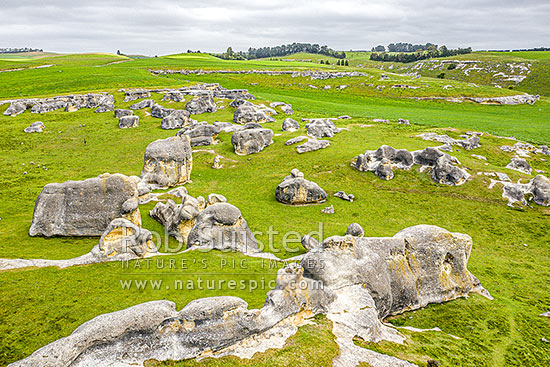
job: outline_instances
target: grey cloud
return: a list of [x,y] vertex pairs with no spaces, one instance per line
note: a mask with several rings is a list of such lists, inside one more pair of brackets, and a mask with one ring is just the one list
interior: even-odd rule
[[398,0],[371,0],[309,1],[273,0],[265,2],[250,0],[221,1],[217,0],[187,1],[152,0],[120,1],[97,0],[83,4],[73,0],[31,1],[2,0],[2,10],[0,14],[0,47],[37,47],[52,51],[66,52],[115,51],[119,49],[127,53],[164,54],[179,52],[189,49],[208,51],[221,51],[230,45],[237,50],[293,42],[308,42],[326,44],[335,49],[368,49],[377,44],[387,44],[391,42],[434,43],[445,44],[450,47],[471,46],[476,49],[550,46],[550,3],[544,0],[530,0],[524,1],[496,0],[480,1],[468,0],[451,2],[427,0],[410,1]]

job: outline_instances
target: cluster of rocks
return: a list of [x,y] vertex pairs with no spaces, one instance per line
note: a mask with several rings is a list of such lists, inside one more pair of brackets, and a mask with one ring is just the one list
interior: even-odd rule
[[440,151],[439,149],[431,147],[426,148],[422,150],[410,152],[404,149],[398,150],[386,145],[382,145],[378,150],[367,150],[365,153],[355,157],[355,162],[351,164],[359,171],[369,171],[373,172],[380,178],[386,180],[391,180],[394,176],[393,169],[396,168],[406,170],[410,169],[414,164],[422,166],[421,170],[431,169],[432,173],[432,179],[437,183],[449,185],[460,185],[466,182],[471,175],[463,169],[456,166],[461,163],[456,158]]
[[177,204],[170,198],[166,203],[158,202],[149,215],[163,225],[169,234],[189,248],[196,246],[203,248],[221,250],[235,250],[247,254],[259,253],[255,238],[238,208],[228,203],[224,195],[210,194],[207,200],[200,196],[196,198],[184,193],[181,204]]
[[207,96],[215,98],[228,99],[254,99],[256,98],[245,89],[227,89],[221,86],[217,83],[198,83],[194,85],[173,89],[152,89],[130,90],[120,90],[125,93],[125,102],[131,101],[144,98],[150,98],[152,93],[157,93],[164,94],[162,100],[165,101],[184,102],[186,95],[195,96]]
[[149,144],[145,150],[144,159],[144,165],[141,174],[142,181],[156,188],[161,188],[179,185],[189,181],[192,168],[192,158],[191,139],[188,135],[180,134],[180,135],[163,139],[159,139]]
[[273,143],[273,130],[264,128],[259,124],[257,123],[245,123],[244,129],[234,132],[231,138],[231,142],[237,155],[247,155],[257,153]]
[[361,77],[368,76],[368,74],[360,72],[346,72],[324,71],[317,70],[297,71],[282,70],[278,71],[268,70],[201,70],[203,69],[193,70],[189,69],[183,70],[172,70],[169,69],[165,70],[150,70],[150,72],[156,75],[164,75],[177,74],[190,75],[227,74],[255,74],[272,76],[285,75],[290,75],[293,77],[308,77],[312,80],[322,80],[347,77]]
[[539,100],[540,96],[538,95],[533,95],[524,94],[520,95],[509,96],[493,97],[407,97],[417,100],[445,100],[451,102],[461,103],[466,101],[483,104],[508,105],[518,105],[522,104],[533,105]]
[[297,169],[293,169],[290,175],[285,177],[282,182],[277,187],[275,193],[276,200],[284,204],[297,205],[315,204],[323,202],[326,200],[327,196],[326,192],[317,184],[304,178],[304,174]]
[[43,131],[45,127],[44,123],[40,121],[36,121],[38,122],[31,123],[31,125],[24,129],[24,132],[27,133],[35,133],[35,132],[39,133],[43,132]]
[[444,144],[444,146],[438,149],[452,151],[452,148],[449,147],[453,145],[459,146],[467,150],[471,150],[480,147],[480,138],[476,135],[468,136],[461,140],[454,139],[444,134],[440,135],[436,133],[430,132],[422,133],[416,136],[424,140],[433,141],[439,142]]
[[[13,367],[45,365],[109,365],[113,364],[138,365],[147,360],[180,360],[198,357],[207,352],[214,356],[233,354],[244,357],[277,345],[282,346],[287,338],[295,333],[304,318],[323,313],[331,320],[340,350],[339,360],[362,360],[372,365],[413,366],[407,362],[371,351],[363,353],[360,347],[354,346],[352,339],[357,336],[368,342],[388,341],[402,344],[406,339],[397,330],[380,321],[388,316],[465,296],[474,292],[490,297],[477,278],[468,271],[467,264],[473,242],[468,235],[450,232],[435,226],[419,225],[405,229],[391,237],[376,238],[362,237],[360,231],[344,236],[330,237],[307,252],[300,263],[292,263],[277,272],[276,288],[268,292],[263,308],[250,310],[246,302],[238,297],[217,297],[194,300],[178,312],[171,301],[152,301],[108,314],[101,315],[83,324],[68,336],[42,347],[27,358],[14,363]],[[205,230],[212,228],[210,224],[219,221],[224,224],[232,221],[239,212],[228,208],[225,203],[217,203],[203,210],[196,219],[195,226],[202,221],[201,216],[209,217]]]
[[188,113],[195,114],[212,113],[217,111],[217,106],[212,96],[207,94],[206,96],[195,96],[190,100],[186,104],[185,109],[190,112]]
[[529,143],[517,142],[513,146],[505,145],[500,147],[500,149],[506,152],[513,152],[521,157],[530,157],[530,153],[548,155],[550,155],[550,150],[547,145],[542,145],[537,147]]
[[526,196],[536,204],[543,206],[550,206],[550,180],[546,177],[542,175],[538,175],[525,184],[519,183],[512,183],[505,179],[508,177],[499,177],[499,180],[491,180],[489,187],[491,189],[497,184],[502,184],[503,188],[502,197],[508,200],[508,206],[513,206],[516,204],[527,205],[528,201],[526,200]]
[[308,135],[314,138],[319,139],[326,137],[333,137],[337,133],[341,132],[342,129],[336,127],[332,119],[324,118],[315,118],[311,119],[302,119],[302,121],[307,121],[305,127]]
[[29,108],[31,113],[45,113],[57,110],[64,109],[68,112],[73,112],[83,108],[94,109],[98,113],[110,111],[114,110],[114,97],[106,93],[97,93],[93,94],[60,96],[47,98],[35,99],[23,99],[2,101],[0,104],[10,103],[4,114],[6,116],[15,116],[24,112]]

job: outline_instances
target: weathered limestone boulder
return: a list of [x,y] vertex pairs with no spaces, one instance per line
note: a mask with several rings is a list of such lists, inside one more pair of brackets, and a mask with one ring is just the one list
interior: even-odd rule
[[162,118],[161,127],[163,129],[180,129],[183,127],[190,125],[194,121],[190,117],[190,113],[185,110],[175,110],[167,116]]
[[120,109],[116,109],[115,108],[114,113],[115,118],[121,118],[121,117],[133,115],[133,111],[132,110]]
[[163,101],[184,102],[185,98],[183,93],[179,91],[169,91],[163,96],[162,101]]
[[29,107],[28,103],[24,102],[12,102],[4,112],[3,114],[6,116],[15,116],[20,114],[26,111],[27,107],[28,109]]
[[410,125],[410,121],[407,119],[405,119],[399,118],[397,121],[398,124],[409,125]]
[[61,109],[63,109],[67,107],[67,102],[62,100],[51,100],[45,101],[47,100],[40,102],[39,102],[33,105],[30,112],[33,113],[46,113]]
[[144,90],[132,90],[130,91],[125,91],[125,95],[124,102],[128,102],[133,101],[138,99],[147,98],[151,97],[150,91]]
[[377,151],[368,151],[356,157],[353,166],[360,171],[369,171],[373,172],[380,178],[386,180],[390,180],[394,178],[393,168],[408,170],[415,164],[422,166],[421,171],[428,169],[431,170],[433,180],[438,183],[449,185],[460,185],[466,182],[470,176],[465,170],[456,166],[461,163],[454,157],[442,152],[437,148],[429,147],[421,151],[410,152],[404,149],[397,150],[387,145],[383,145]]
[[[330,237],[320,244],[313,239],[300,264],[291,263],[278,271],[275,289],[268,292],[264,305],[261,309],[249,310],[246,302],[237,297],[216,297],[194,300],[177,313],[174,303],[166,301],[149,302],[120,311],[99,316],[83,324],[70,335],[40,349],[25,359],[15,363],[12,367],[24,367],[68,365],[74,366],[141,365],[147,360],[182,360],[206,355],[220,356],[231,354],[250,357],[256,352],[272,348],[275,341],[282,347],[286,338],[295,333],[301,319],[324,313],[332,322],[341,353],[334,361],[335,366],[343,360],[362,361],[348,354],[357,354],[371,365],[409,367],[414,365],[398,359],[373,352],[361,353],[362,348],[353,349],[353,337],[358,336],[369,342],[389,341],[402,344],[405,339],[398,331],[385,325],[380,321],[385,317],[420,308],[430,303],[441,303],[476,292],[491,298],[475,276],[468,271],[467,264],[473,242],[468,235],[450,232],[435,226],[420,225],[405,229],[392,237],[372,238],[348,235]],[[196,232],[203,244],[215,242],[217,232],[234,230],[231,224],[242,219],[237,209],[225,204],[215,204],[201,212],[189,238],[189,243],[198,226],[205,228]]]
[[155,103],[151,108],[151,113],[152,117],[159,118],[163,118],[169,116],[174,110],[175,109],[168,108],[164,108],[164,107],[160,105]]
[[185,127],[177,132],[177,136],[186,135],[190,137],[191,146],[201,146],[214,144],[217,136],[221,131],[221,128],[207,123],[200,123],[194,125]]
[[251,122],[259,123],[270,122],[276,121],[270,116],[268,114],[265,109],[263,109],[247,101],[243,101],[243,102],[239,104],[235,111],[233,119],[235,123],[243,124]]
[[194,225],[189,234],[187,242],[187,247],[196,246],[212,249],[223,250],[233,250],[245,253],[255,253],[259,252],[256,239],[249,228],[246,221],[242,216],[240,210],[236,207],[230,204],[221,202],[213,204],[202,210],[197,217]]
[[538,175],[526,184],[505,181],[499,176],[500,181],[492,180],[488,188],[491,188],[499,183],[503,185],[503,190],[502,197],[508,200],[508,206],[514,206],[515,204],[526,205],[528,204],[526,197],[533,200],[537,204],[543,206],[550,206],[550,180],[546,177],[542,175]]
[[295,120],[291,118],[287,118],[283,121],[282,126],[282,130],[292,132],[297,130],[300,128],[299,123]]
[[304,126],[307,130],[307,135],[319,139],[325,137],[333,137],[336,133],[340,133],[341,129],[336,127],[334,123],[331,119],[319,118],[317,119],[309,119],[307,124]]
[[102,235],[98,244],[97,253],[100,257],[123,259],[143,258],[150,255],[158,252],[158,251],[152,240],[152,235],[150,231],[140,227],[126,219],[122,218],[115,218],[108,226]]
[[189,136],[176,136],[154,141],[147,146],[144,157],[144,165],[141,175],[141,179],[145,182],[155,187],[166,187],[179,185],[189,181],[192,168],[192,153]]
[[28,127],[24,129],[25,134],[26,133],[33,133],[37,132],[39,133],[43,132],[43,131],[45,127],[44,123],[40,121],[38,121],[33,123]]
[[123,129],[126,128],[131,128],[138,127],[139,125],[139,117],[135,115],[128,115],[130,116],[126,116],[120,117],[119,122],[119,128]]
[[141,109],[150,108],[155,104],[154,100],[150,99],[147,99],[134,104],[129,107],[132,110],[137,110]]
[[292,106],[289,104],[285,104],[280,107],[283,112],[284,113],[288,115],[293,115],[294,113]]
[[308,251],[312,251],[318,249],[320,249],[321,245],[317,239],[309,235],[304,235],[301,239],[301,243],[305,250]]
[[187,244],[187,240],[189,233],[193,227],[196,219],[199,213],[205,206],[204,198],[201,197],[195,198],[187,194],[183,196],[181,204],[176,204],[173,200],[169,199],[166,203],[159,202],[155,206],[149,213],[152,218],[156,220],[164,226],[168,234],[172,236],[184,244]]
[[268,146],[273,143],[273,131],[269,129],[264,129],[258,124],[254,124],[246,124],[243,130],[234,132],[231,139],[231,142],[234,147],[236,155],[247,155],[257,153],[261,151]]
[[308,139],[307,142],[297,146],[296,149],[299,154],[318,150],[323,149],[329,146],[330,142],[326,140],[310,139]]
[[281,203],[295,205],[314,204],[323,202],[326,200],[327,196],[326,192],[314,182],[309,181],[304,178],[304,174],[297,169],[293,169],[290,175],[285,177],[282,183],[277,186],[275,194],[276,199]]
[[531,174],[532,170],[531,166],[529,164],[525,159],[521,158],[512,158],[511,161],[506,167],[507,168],[521,172],[527,174]]
[[141,219],[138,208],[138,193],[137,186],[140,178],[134,176],[128,177],[121,174],[110,174],[106,173],[95,178],[91,178],[83,181],[67,181],[63,183],[52,183],[45,186],[36,201],[32,223],[29,232],[30,236],[101,236],[112,220],[121,217],[127,219],[137,225],[141,226]]
[[217,111],[217,106],[212,96],[208,95],[209,96],[196,96],[186,103],[185,109],[192,114],[212,113]]

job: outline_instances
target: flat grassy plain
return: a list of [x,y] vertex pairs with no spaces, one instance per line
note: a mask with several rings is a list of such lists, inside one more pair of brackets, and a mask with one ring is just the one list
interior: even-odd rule
[[[346,129],[329,140],[331,145],[324,150],[298,155],[294,147],[283,145],[289,138],[305,134],[304,129],[291,133],[281,131],[281,122],[286,116],[279,114],[275,123],[264,124],[275,131],[274,143],[259,154],[244,157],[234,154],[228,133],[219,134],[220,144],[195,149],[191,183],[185,184],[192,196],[220,193],[240,210],[259,240],[268,244],[266,232],[271,225],[278,232],[271,247],[263,249],[285,259],[304,252],[299,244],[284,249],[281,244],[284,233],[295,231],[301,235],[316,231],[323,222],[324,237],[343,233],[351,222],[362,224],[367,236],[390,236],[409,226],[428,223],[472,236],[474,245],[468,268],[496,298],[492,301],[475,295],[387,319],[395,325],[422,328],[440,327],[443,332],[405,333],[409,341],[403,346],[390,343],[367,344],[357,339],[357,344],[424,365],[429,357],[441,361],[443,366],[549,366],[550,345],[540,339],[550,339],[549,320],[538,316],[550,306],[550,209],[542,207],[508,208],[499,188],[488,189],[489,177],[478,172],[506,172],[514,182],[534,177],[504,168],[512,156],[498,147],[515,143],[511,140],[485,134],[477,150],[452,152],[472,174],[472,180],[457,188],[435,184],[425,172],[396,170],[394,180],[382,181],[371,173],[359,172],[349,166],[354,156],[384,144],[412,150],[439,145],[413,137],[421,132],[434,131],[456,137],[468,130],[478,130],[502,136],[514,136],[539,144],[550,143],[550,101],[545,96],[533,106],[498,106],[414,100],[409,97],[430,95],[509,95],[517,92],[481,85],[477,88],[462,82],[427,78],[415,79],[389,73],[390,80],[380,80],[380,69],[359,69],[369,76],[318,81],[287,76],[237,75],[230,74],[153,76],[148,69],[273,69],[306,70],[313,67],[334,70],[356,70],[308,63],[261,60],[234,63],[199,54],[133,60],[115,55],[66,55],[32,60],[55,67],[0,73],[0,99],[110,90],[115,96],[117,109],[128,107],[118,89],[133,87],[172,87],[204,82],[218,82],[226,88],[247,88],[258,97],[258,104],[276,101],[291,102],[296,113],[292,118],[352,116],[351,120],[337,120],[337,125]],[[260,282],[274,280],[277,269],[262,261],[235,254],[212,252],[170,255],[162,258],[186,262],[186,268],[169,269],[153,266],[148,268],[145,260],[132,262],[131,269],[124,269],[119,262],[62,269],[50,268],[0,271],[0,366],[21,359],[40,347],[72,332],[77,326],[95,316],[151,300],[166,299],[174,301],[179,309],[192,299],[221,295],[236,295],[246,300],[251,307],[261,307],[268,289],[230,290],[223,286],[212,289],[174,290],[174,280],[239,280]],[[176,131],[162,130],[159,121],[141,109],[139,128],[120,130],[112,113],[98,114],[86,109],[70,113],[59,111],[38,115],[27,113],[14,117],[0,115],[0,195],[0,258],[70,258],[87,253],[99,238],[33,238],[28,236],[35,200],[45,183],[91,178],[105,172],[140,175],[145,147],[153,140],[173,136]],[[279,365],[296,361],[306,365],[328,365],[337,352],[328,321],[320,316],[314,325],[303,326],[283,350],[271,350],[246,361],[230,358],[160,363],[151,361],[151,365]],[[327,204],[291,208],[275,201],[274,190],[292,168],[298,168],[329,193]],[[231,121],[233,112],[228,100],[220,100],[224,107],[217,112],[193,117],[200,121]],[[151,280],[162,280],[163,288],[122,289],[121,280]],[[153,203],[140,206],[144,227],[163,234],[163,228],[147,215]],[[22,129],[39,119],[47,125],[43,134],[25,134]],[[550,172],[550,163],[535,154],[528,160],[533,168]],[[357,196],[352,204],[331,196],[340,189]],[[214,155],[222,155],[222,170],[213,170],[211,166]],[[391,84],[429,85],[425,88],[400,90]],[[333,204],[336,212],[332,215],[321,214],[321,208]],[[234,261],[246,260],[246,268],[221,265]],[[396,125],[397,118],[410,118],[411,126]],[[158,245],[165,251],[176,244],[172,240]],[[389,118],[391,123],[373,123],[372,118]],[[161,103],[167,107],[183,108],[184,103]],[[486,156],[487,162],[471,157],[471,153]],[[367,84],[385,85],[381,92]],[[444,84],[453,84],[455,90],[441,89]],[[350,85],[341,91],[335,90],[338,85]],[[160,102],[161,94],[152,97]]]

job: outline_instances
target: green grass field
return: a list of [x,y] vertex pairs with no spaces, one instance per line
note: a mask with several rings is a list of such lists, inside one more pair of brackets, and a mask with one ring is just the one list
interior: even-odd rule
[[[430,224],[471,235],[474,244],[468,267],[496,299],[490,301],[477,295],[389,318],[394,325],[422,328],[440,327],[444,332],[404,333],[409,339],[404,346],[390,343],[369,344],[356,340],[359,345],[424,365],[429,357],[447,366],[546,366],[550,365],[550,344],[540,338],[550,339],[549,319],[537,316],[550,306],[550,209],[538,206],[515,209],[507,207],[499,188],[488,189],[489,177],[478,172],[506,172],[514,182],[535,177],[504,168],[513,155],[498,149],[502,145],[513,145],[513,141],[485,133],[477,150],[452,152],[472,174],[472,180],[459,187],[436,185],[425,172],[396,170],[394,179],[388,182],[349,166],[354,156],[384,144],[412,150],[439,145],[413,137],[421,132],[434,131],[456,137],[472,129],[500,136],[513,136],[537,144],[550,144],[550,98],[543,84],[532,84],[543,97],[533,106],[500,106],[434,101],[415,101],[412,96],[497,96],[517,94],[516,90],[427,77],[416,79],[392,73],[389,80],[381,80],[379,69],[267,60],[227,61],[198,53],[135,60],[115,55],[83,54],[25,59],[18,62],[0,59],[0,69],[53,64],[53,67],[0,73],[0,99],[105,91],[114,93],[117,108],[128,108],[119,89],[133,87],[174,87],[203,82],[218,82],[226,88],[245,88],[258,97],[257,103],[281,101],[293,104],[296,121],[303,117],[335,117],[346,113],[354,118],[336,122],[346,129],[330,139],[331,145],[324,150],[298,155],[294,147],[283,145],[288,138],[306,134],[303,128],[293,133],[281,131],[282,113],[275,117],[277,122],[263,124],[275,132],[274,144],[252,156],[236,156],[230,142],[231,134],[221,133],[217,144],[193,153],[192,183],[185,184],[192,196],[220,193],[240,209],[252,230],[264,232],[271,226],[278,231],[273,248],[265,250],[285,259],[304,252],[298,243],[293,251],[281,247],[283,233],[293,230],[306,235],[323,223],[325,237],[343,233],[351,222],[362,224],[367,236],[391,236],[403,228],[419,224]],[[145,147],[153,140],[173,136],[177,131],[160,129],[160,121],[139,110],[140,127],[120,130],[112,113],[97,114],[85,109],[71,113],[59,111],[38,115],[27,112],[16,117],[0,116],[0,195],[0,258],[35,258],[64,259],[82,255],[97,244],[98,238],[44,238],[27,236],[36,197],[46,183],[89,178],[107,172],[140,175]],[[191,266],[171,272],[146,268],[142,259],[140,269],[123,269],[118,262],[59,269],[55,268],[27,269],[0,272],[0,366],[23,358],[38,348],[68,334],[92,317],[150,300],[167,299],[176,302],[178,310],[195,298],[231,294],[245,299],[253,307],[262,307],[267,289],[248,291],[219,288],[210,290],[122,289],[120,280],[155,278],[171,285],[176,279],[232,279],[261,282],[275,279],[277,269],[243,255],[214,252],[205,254],[191,253],[168,256],[179,261],[186,259]],[[233,357],[149,365],[208,366],[230,365],[271,366],[296,363],[314,366],[329,365],[338,352],[328,320],[319,316],[313,325],[303,326],[282,350],[270,350],[244,362]],[[148,69],[271,69],[306,70],[314,67],[329,70],[359,70],[369,76],[314,81],[302,77],[223,74],[154,76]],[[289,207],[275,201],[274,190],[292,168],[298,168],[328,192],[328,203],[318,206]],[[232,121],[232,111],[226,99],[222,110],[193,117],[200,121]],[[148,216],[153,203],[140,206],[144,228],[163,233],[162,226]],[[528,161],[534,169],[550,172],[550,160],[534,154]],[[47,126],[43,134],[24,134],[23,129],[39,119]],[[222,266],[222,260],[247,261],[247,271]],[[331,196],[340,189],[357,196],[353,204]],[[222,155],[223,170],[211,169],[214,154]],[[336,212],[332,215],[321,214],[321,208],[333,204]],[[394,84],[416,85],[421,89],[395,89]],[[397,125],[397,118],[409,118],[411,126]],[[389,118],[391,123],[372,123],[373,118]],[[161,102],[166,107],[183,108],[184,104]],[[471,157],[471,153],[486,156],[487,162]],[[199,266],[198,258],[207,260],[207,269]],[[267,235],[258,235],[259,240],[267,243]],[[335,88],[343,84],[350,86],[340,91]],[[295,59],[305,59],[307,55],[295,55]],[[492,56],[508,60],[501,53]],[[152,97],[160,102],[161,94]],[[453,89],[442,89],[452,83]]]

